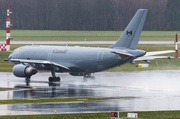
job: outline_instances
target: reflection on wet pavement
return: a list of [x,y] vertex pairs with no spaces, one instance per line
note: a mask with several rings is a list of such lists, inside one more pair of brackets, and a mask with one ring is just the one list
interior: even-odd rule
[[20,88],[23,90],[7,91],[0,92],[0,99],[25,99],[48,98],[53,98],[76,97],[134,97],[136,98],[118,99],[103,101],[83,102],[61,103],[54,103],[32,104],[26,104],[4,105],[0,105],[0,115],[6,115],[13,114],[11,115],[22,114],[54,114],[53,110],[57,110],[57,113],[72,113],[95,112],[120,111],[135,111],[158,110],[179,110],[180,104],[179,100],[180,96],[179,97],[180,86],[179,88],[180,81],[178,78],[180,75],[180,70],[170,70],[168,71],[147,71],[125,72],[103,72],[95,74],[97,80],[89,80],[88,82],[84,82],[81,77],[73,77],[68,74],[58,74],[62,79],[62,83],[56,83],[50,86],[47,80],[50,74],[51,73],[40,73],[32,77],[30,85],[32,87],[28,88],[25,85],[24,79],[14,77],[12,73],[0,73],[1,79],[0,87],[13,88]]

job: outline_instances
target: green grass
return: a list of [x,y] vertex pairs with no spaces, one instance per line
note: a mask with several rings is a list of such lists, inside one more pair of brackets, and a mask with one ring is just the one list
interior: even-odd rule
[[20,90],[17,88],[1,88],[0,86],[0,91],[5,91],[16,90]]
[[[30,103],[34,103],[32,104],[37,103],[51,103],[55,102],[53,103],[62,102],[70,102],[85,101],[99,101],[103,100],[118,99],[131,99],[135,97],[110,97],[96,98],[82,97],[78,97],[76,98],[52,98],[36,99],[16,99],[4,100],[0,100],[0,105],[5,104],[19,104]],[[11,89],[5,88],[8,90],[13,90]]]
[[[58,119],[56,118],[61,119],[111,119],[110,116],[110,112],[108,113],[88,113],[74,114],[51,114],[35,115],[24,115],[8,116],[0,116],[0,119]],[[135,112],[138,113],[138,118],[143,119],[180,119],[180,111],[149,111],[145,112]],[[127,117],[127,113],[129,112],[121,112],[119,113],[120,117]],[[58,109],[57,112],[58,113]]]
[[[180,69],[180,63],[179,59],[174,58],[170,61],[167,59],[161,59],[151,60],[151,65],[150,63],[149,68],[138,68],[133,65],[129,63],[126,64],[121,66],[122,67],[117,67],[107,71],[133,71],[150,70],[167,70],[176,69]],[[153,51],[170,50],[174,50],[174,45],[138,45],[138,49],[144,50],[148,52],[149,51]],[[0,72],[11,72],[13,67],[13,65],[11,63],[3,61],[5,60],[3,59],[7,59],[10,52],[0,52]],[[11,50],[15,50],[14,49],[21,46],[22,45],[11,45]],[[142,63],[146,63],[142,61],[137,61],[135,63],[137,64]],[[108,47],[110,46],[103,45],[101,46],[100,44],[100,47]],[[170,54],[166,54],[163,56],[167,56]],[[98,47],[93,45],[93,46],[90,47]],[[174,53],[172,53],[172,56],[174,56]],[[86,45],[84,46],[88,46],[90,45]]]
[[[11,30],[11,37],[13,37],[13,41],[85,41],[85,39],[88,41],[115,41],[119,38],[123,31],[70,31],[52,30]],[[175,33],[178,31],[142,31],[141,38],[140,36],[140,41],[174,41],[175,39]],[[6,31],[4,30],[0,30],[0,41],[5,41],[6,39],[5,35]]]
[[[40,99],[19,99],[5,100],[0,100],[0,104],[2,105],[3,104],[17,104],[32,103],[51,103],[55,102],[53,103],[58,102],[70,102],[85,101],[97,101],[110,99],[112,98],[88,98],[80,97],[78,98],[54,98]],[[113,97],[112,99],[114,99]]]

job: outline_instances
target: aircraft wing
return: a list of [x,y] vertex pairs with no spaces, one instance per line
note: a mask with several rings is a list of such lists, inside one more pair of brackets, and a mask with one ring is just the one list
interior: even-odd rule
[[159,59],[164,58],[168,58],[168,56],[142,56],[144,57],[140,57],[134,60],[134,61],[147,60]]
[[67,67],[62,65],[51,61],[37,60],[33,60],[19,59],[11,59],[11,62],[16,62],[23,63],[27,63],[32,66],[34,63],[35,67],[34,65],[35,68],[37,64],[40,64],[45,66],[47,65],[50,66],[48,65],[59,67],[57,68],[61,68],[67,70],[71,70]]
[[168,50],[166,51],[158,51],[150,52],[146,52],[146,55],[145,55],[134,60],[134,61],[143,60],[150,60],[164,58],[170,58],[170,56],[155,56],[153,55],[158,55],[163,54],[176,52],[173,50]]
[[147,52],[146,53],[144,56],[148,56],[157,55],[169,53],[172,53],[176,51],[172,50],[167,50],[165,51],[159,51]]

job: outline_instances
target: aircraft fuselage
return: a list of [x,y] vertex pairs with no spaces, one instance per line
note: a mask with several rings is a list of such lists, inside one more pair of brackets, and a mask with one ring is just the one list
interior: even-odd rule
[[[140,50],[133,50],[125,48],[120,49],[102,48],[83,47],[79,47],[59,46],[41,46],[33,45],[31,46],[25,46],[18,48],[15,50],[13,52],[9,57],[11,59],[15,59],[34,60],[38,60],[51,61],[64,66],[69,67],[70,67],[70,71],[64,69],[54,68],[56,72],[68,72],[72,73],[72,74],[77,72],[82,74],[83,75],[88,73],[92,73],[102,71],[116,67],[131,61],[136,58],[145,54],[145,52]],[[117,52],[125,51],[130,53],[135,56],[137,56],[133,58],[131,57],[125,57],[125,59],[124,59],[117,54],[111,52],[113,52],[114,51],[119,51]],[[39,70],[51,70],[52,67],[45,67],[41,65],[33,64],[32,62],[31,66]],[[16,63],[12,63],[15,64],[19,64],[18,62]]]

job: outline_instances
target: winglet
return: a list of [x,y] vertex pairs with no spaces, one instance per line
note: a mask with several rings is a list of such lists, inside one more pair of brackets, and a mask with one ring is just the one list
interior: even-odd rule
[[171,55],[172,55],[171,53],[168,57],[169,60],[171,60]]
[[148,60],[142,60],[145,62],[150,64],[152,63]]

